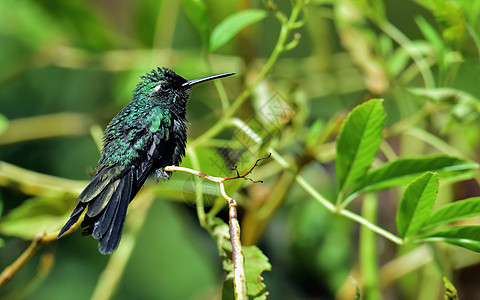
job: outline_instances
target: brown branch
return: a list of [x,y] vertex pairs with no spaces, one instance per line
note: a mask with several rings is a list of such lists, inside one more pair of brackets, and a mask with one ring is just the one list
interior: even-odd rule
[[234,279],[234,283],[235,299],[240,300],[248,299],[247,292],[247,287],[244,266],[245,261],[241,245],[240,236],[240,226],[237,217],[237,203],[232,197],[228,196],[225,190],[224,181],[242,178],[254,182],[263,182],[261,181],[255,181],[247,177],[258,165],[260,161],[269,158],[272,154],[268,154],[267,156],[257,159],[252,167],[248,171],[243,174],[239,174],[237,167],[234,168],[238,176],[230,177],[217,177],[205,174],[193,169],[182,167],[172,166],[168,166],[163,169],[166,171],[180,171],[189,173],[219,184],[221,194],[224,199],[227,200],[229,209],[229,226],[230,240],[232,247],[232,256]]

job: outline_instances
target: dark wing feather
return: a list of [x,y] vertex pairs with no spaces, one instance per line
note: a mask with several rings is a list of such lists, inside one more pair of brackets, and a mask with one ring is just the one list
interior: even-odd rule
[[[110,197],[107,201],[107,204],[104,210],[101,211],[101,214],[93,216],[91,219],[95,220],[92,227],[94,227],[92,236],[96,239],[100,239],[104,235],[111,223],[113,219],[117,209],[118,203],[122,195],[125,184],[125,177],[115,180],[116,186],[112,194],[108,193]],[[81,224],[86,226],[91,225],[91,221],[89,220],[87,224]],[[103,199],[96,199],[96,203]],[[87,211],[87,217],[88,215],[88,209]],[[130,195],[127,196],[130,197]]]
[[66,232],[77,222],[79,218],[82,214],[84,210],[87,205],[87,203],[80,202],[77,205],[74,209],[69,219],[60,231],[57,237],[58,238],[59,238]]
[[[99,249],[102,254],[110,254],[114,252],[118,246],[121,238],[127,211],[127,208],[131,200],[132,182],[133,172],[130,172],[122,178],[117,190],[113,196],[111,201],[109,201],[106,211],[102,217],[95,224],[93,235],[95,237],[97,231],[101,234],[99,244]],[[109,211],[116,210],[112,215]]]
[[90,218],[95,218],[104,210],[108,203],[112,198],[114,193],[120,189],[119,185],[121,181],[117,179],[113,182],[105,187],[98,197],[94,200],[96,201],[91,201],[88,206],[86,215]]
[[109,175],[107,169],[102,169],[94,175],[91,181],[78,197],[76,201],[86,202],[85,203],[89,202],[99,195],[105,188],[109,184],[111,179],[108,175]]

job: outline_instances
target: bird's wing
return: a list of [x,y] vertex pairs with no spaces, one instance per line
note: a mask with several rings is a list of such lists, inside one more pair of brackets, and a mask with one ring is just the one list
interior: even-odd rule
[[[84,210],[88,210],[81,226],[88,227],[84,232],[86,234],[93,233],[93,237],[99,240],[99,248],[101,253],[112,253],[118,246],[122,232],[128,205],[141,187],[151,172],[155,161],[161,159],[168,144],[172,127],[168,111],[158,111],[159,107],[145,115],[135,127],[130,127],[126,124],[119,124],[116,117],[107,128],[104,138],[104,145],[96,174],[91,181],[77,199],[78,203],[67,222],[60,232],[59,237],[78,221]],[[112,127],[121,128],[122,132],[118,134]]]

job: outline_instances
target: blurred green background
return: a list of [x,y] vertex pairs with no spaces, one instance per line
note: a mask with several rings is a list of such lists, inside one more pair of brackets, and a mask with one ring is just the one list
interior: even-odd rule
[[[221,98],[233,100],[252,83],[270,58],[282,26],[262,1],[160,1],[0,0],[0,160],[10,165],[0,164],[0,268],[5,268],[21,255],[37,232],[55,233],[64,223],[81,188],[87,183],[99,157],[97,143],[109,120],[127,103],[140,76],[159,66],[169,67],[188,79],[224,72],[236,72],[237,76],[222,80],[222,85],[206,84],[194,88],[188,105],[189,137],[191,141],[202,135],[223,115]],[[287,159],[322,194],[331,198],[335,191],[334,166],[334,138],[346,113],[361,102],[375,97],[385,99],[388,148],[399,156],[419,156],[442,151],[479,161],[480,33],[480,0],[427,0],[407,1],[355,0],[323,1],[311,1],[300,15],[306,21],[288,36],[288,41],[299,39],[296,47],[281,54],[264,80],[254,85],[250,95],[234,114]],[[352,299],[355,286],[348,275],[360,282],[358,255],[358,224],[331,214],[294,183],[291,175],[269,160],[250,176],[266,181],[262,185],[241,181],[230,184],[231,193],[240,203],[239,211],[244,244],[257,244],[270,261],[273,270],[263,273],[270,299]],[[110,260],[113,272],[121,278],[112,299],[218,299],[224,277],[215,242],[198,224],[193,179],[185,174],[174,174],[171,181],[153,186],[154,200],[143,215],[134,200],[127,217],[127,229],[118,251],[132,247],[127,260]],[[5,299],[88,299],[102,287],[99,279],[111,257],[99,255],[96,242],[77,231],[41,249],[0,292]],[[453,246],[442,252],[446,257],[404,258],[398,272],[386,268],[406,251],[381,238],[377,240],[383,299],[443,299],[440,263],[444,265],[463,299],[480,299],[477,275],[480,271],[480,255]],[[256,159],[265,155],[266,145],[255,145],[237,129],[227,126],[216,136],[193,144],[200,171],[218,176],[232,176],[231,161],[236,159],[240,171],[247,170]],[[218,49],[212,49],[211,31],[228,16],[247,9],[264,10],[259,21],[246,27]],[[395,232],[395,208],[402,193],[397,189],[379,193],[378,225]],[[479,195],[479,187],[473,180],[442,187],[438,204]],[[215,185],[203,183],[206,205],[210,207],[218,196]],[[277,9],[289,16],[294,1],[276,1]],[[183,165],[196,165],[189,156]],[[422,88],[431,93],[415,92],[412,88]],[[225,209],[218,214],[226,221]],[[56,177],[43,179],[41,173]],[[22,168],[11,171],[10,164]]]

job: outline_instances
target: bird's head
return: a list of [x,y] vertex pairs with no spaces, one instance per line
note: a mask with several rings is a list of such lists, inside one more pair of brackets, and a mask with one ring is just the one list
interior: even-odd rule
[[185,106],[190,93],[191,87],[199,83],[232,75],[235,73],[225,73],[188,81],[184,78],[168,68],[158,68],[157,70],[153,70],[144,76],[141,76],[142,81],[138,83],[133,93],[134,95],[134,99],[154,99],[163,103],[181,106]]

